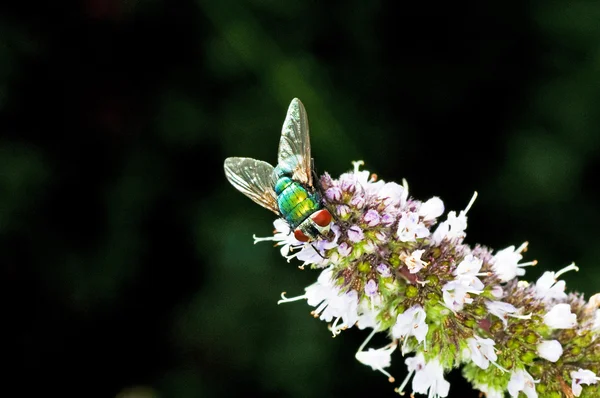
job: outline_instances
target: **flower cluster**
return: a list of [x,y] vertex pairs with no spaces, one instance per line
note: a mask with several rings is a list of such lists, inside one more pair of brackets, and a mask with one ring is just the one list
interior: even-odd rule
[[[409,384],[413,393],[428,394],[429,398],[449,396],[450,385],[443,376],[454,367],[462,367],[464,377],[489,398],[525,396],[529,398],[578,397],[600,397],[600,294],[585,301],[580,294],[567,294],[561,275],[577,268],[573,263],[557,272],[546,272],[534,284],[518,280],[535,261],[523,262],[528,243],[496,251],[477,245],[472,247],[464,243],[468,212],[476,197],[461,212],[450,211],[444,218],[444,203],[437,196],[423,202],[410,197],[407,185],[381,181],[367,171],[360,170],[361,162],[354,162],[354,170],[336,180],[325,174],[320,179],[324,205],[334,217],[331,236],[307,243],[297,241],[283,220],[275,221],[275,235],[267,238],[255,238],[255,242],[267,240],[275,241],[288,261],[295,257],[305,266],[322,270],[320,276],[300,297],[288,298],[283,295],[279,303],[305,299],[312,308],[312,315],[328,323],[334,336],[349,328],[373,329],[356,354],[356,360],[386,375],[391,382],[395,381],[385,368],[390,366],[392,354],[397,350],[403,355],[414,354],[404,360],[410,374],[395,390],[402,395]],[[374,333],[386,333],[391,341],[386,347],[365,349]]]

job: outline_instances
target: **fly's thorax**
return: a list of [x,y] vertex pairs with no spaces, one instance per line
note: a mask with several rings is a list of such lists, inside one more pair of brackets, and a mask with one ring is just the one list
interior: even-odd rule
[[276,180],[274,188],[276,194],[279,195],[291,184],[294,183],[292,179],[286,176],[282,176]]

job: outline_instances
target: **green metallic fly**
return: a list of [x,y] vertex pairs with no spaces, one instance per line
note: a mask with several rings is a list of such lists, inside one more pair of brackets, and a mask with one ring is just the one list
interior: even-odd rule
[[319,190],[314,188],[308,121],[305,108],[299,99],[295,98],[291,102],[283,125],[278,152],[278,162],[276,168],[266,162],[250,158],[232,157],[226,159],[224,165],[225,173],[228,180],[234,187],[258,204],[270,210],[287,221],[296,239],[302,242],[306,242],[329,234],[332,217],[329,211],[323,207]]

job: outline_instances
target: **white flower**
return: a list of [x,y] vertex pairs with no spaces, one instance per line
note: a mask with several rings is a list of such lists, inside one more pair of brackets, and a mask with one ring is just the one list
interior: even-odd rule
[[[291,232],[288,224],[285,220],[280,218],[275,220],[273,223],[275,230],[274,236],[261,238],[253,235],[254,240],[254,244],[263,241],[272,241],[276,242],[275,246],[281,246],[280,251],[281,255],[289,261],[297,255],[289,255],[290,252],[297,248],[304,247],[305,243],[298,241]],[[310,247],[310,245],[306,245],[306,246]]]
[[370,279],[365,286],[364,291],[365,289],[365,294],[370,297],[372,297],[378,294],[378,287],[376,282],[372,279]]
[[544,323],[548,326],[554,329],[569,329],[575,327],[577,324],[577,318],[576,314],[571,313],[571,308],[569,304],[565,303],[561,303],[554,306],[549,312],[544,315]]
[[381,219],[380,213],[373,209],[369,209],[363,216],[362,219],[369,227],[373,227],[379,224]]
[[467,219],[466,215],[473,204],[477,196],[477,192],[475,192],[471,200],[465,209],[461,211],[457,217],[455,210],[448,213],[447,220],[439,224],[437,228],[433,234],[432,239],[435,244],[439,244],[444,240],[453,240],[455,239],[462,240],[466,235],[465,231],[467,227]]
[[535,285],[536,296],[546,301],[555,300],[563,300],[567,298],[565,291],[566,283],[562,280],[558,280],[559,276],[569,271],[573,270],[578,271],[579,269],[573,263],[557,272],[545,272],[538,280]]
[[343,257],[347,257],[350,253],[352,250],[352,246],[349,246],[346,242],[342,242],[338,247],[337,249],[340,256]]
[[502,282],[506,282],[511,280],[517,276],[522,276],[526,273],[522,267],[534,265],[538,262],[535,261],[519,264],[523,256],[520,254],[527,248],[528,242],[524,242],[519,248],[515,249],[515,247],[511,246],[498,252],[493,258],[492,263],[492,268]]
[[406,204],[408,197],[408,186],[402,186],[393,182],[384,184],[381,188],[377,193],[377,197],[382,200],[384,204],[386,209],[394,207],[402,207]]
[[364,186],[371,182],[375,182],[374,181],[371,177],[371,173],[369,171],[365,170],[360,171],[360,166],[364,166],[364,161],[360,160],[356,161],[352,161],[353,167],[353,176],[358,183]]
[[351,242],[356,243],[360,242],[365,239],[364,238],[364,234],[362,228],[361,229],[358,225],[354,225],[347,229],[347,232],[348,238]]
[[396,349],[397,345],[392,343],[389,347],[385,347],[378,349],[369,348],[369,351],[359,351],[355,354],[355,358],[360,362],[365,365],[369,366],[373,369],[381,372],[388,376],[390,382],[394,382],[394,378],[383,368],[389,367],[391,363],[391,356],[392,352]]
[[418,212],[419,216],[423,219],[424,222],[436,220],[435,219],[444,213],[444,205],[442,200],[438,197],[433,197],[426,202],[422,204]]
[[561,356],[563,352],[562,346],[558,340],[545,340],[538,344],[537,349],[539,356],[551,362],[556,362]]
[[404,387],[414,372],[416,373],[412,381],[412,389],[414,393],[427,394],[429,398],[447,397],[449,392],[450,383],[444,379],[444,370],[438,359],[434,359],[425,364],[423,353],[418,353],[415,357],[406,359],[405,362],[409,370],[409,374],[399,389],[401,394]]
[[384,243],[388,241],[388,234],[384,231],[378,231],[375,233],[375,237],[380,243]]
[[332,278],[333,270],[331,266],[321,272],[317,280],[317,282],[309,286],[305,289],[306,291],[304,298],[308,299],[309,305],[313,306],[313,307],[319,304],[324,300],[328,299],[330,296],[337,295],[338,289],[334,285]]
[[404,389],[410,379],[415,372],[422,371],[425,367],[425,361],[424,357],[422,353],[419,353],[413,357],[407,358],[404,363],[406,364],[409,372],[400,386],[396,391],[401,395],[405,395]]
[[375,175],[366,170],[360,170],[360,166],[364,166],[364,161],[361,160],[357,161],[352,161],[353,167],[353,171],[350,173],[345,173],[340,177],[339,181],[347,180],[361,187],[366,195],[375,195],[379,192],[383,191],[388,184],[398,184],[392,183],[386,183],[382,180],[377,180]]
[[482,266],[483,261],[469,253],[459,264],[454,271],[453,274],[458,276],[467,278],[469,277],[476,276],[479,272]]
[[363,330],[367,328],[371,328],[375,330],[379,330],[380,324],[377,320],[377,316],[379,312],[379,308],[369,305],[369,300],[362,300],[358,308],[358,319],[356,325],[359,329]]
[[[334,336],[338,334],[343,330],[352,327],[357,322],[358,318],[357,310],[358,296],[357,291],[352,291],[342,294],[339,293],[334,299],[329,302],[328,310],[331,305],[335,310],[330,312],[336,317],[332,326],[331,325],[331,330]],[[337,324],[341,318],[342,324]]]
[[594,323],[592,327],[593,330],[600,330],[600,309],[599,309],[595,311],[595,318]]
[[596,293],[590,297],[588,301],[588,305],[594,308],[600,308],[600,293]]
[[512,317],[520,319],[531,319],[531,314],[526,315],[522,315],[516,314],[519,310],[511,304],[505,302],[499,301],[487,301],[486,306],[489,312],[497,317],[501,319],[504,324],[505,328],[507,327],[508,317]]
[[486,306],[489,312],[502,320],[506,327],[508,315],[506,314],[517,312],[517,308],[514,306],[512,304],[500,301],[487,301]]
[[[330,266],[321,273],[316,283],[306,288],[305,298],[310,306],[317,307],[313,312],[314,316],[329,323],[335,318],[334,324],[331,327],[333,335],[337,335],[342,329],[351,327],[358,321],[358,295],[354,290],[347,293],[343,293],[333,284],[332,277],[333,270]],[[342,323],[337,325],[341,318]]]
[[520,369],[513,372],[510,380],[508,384],[508,391],[512,397],[518,397],[521,391],[529,398],[537,398],[538,395],[535,389],[535,384],[536,382],[530,374],[522,369]]
[[535,293],[538,298],[549,301],[550,300],[563,300],[567,298],[567,296],[565,292],[566,284],[564,280],[557,281],[554,275],[556,273],[547,271],[536,281],[535,286]]
[[410,357],[405,360],[405,364],[406,364],[409,371],[410,372],[420,371],[424,369],[425,367],[425,362],[424,355],[421,353],[417,353],[414,357]]
[[383,263],[382,263],[378,265],[376,269],[380,273],[382,277],[389,277],[391,276],[390,267],[387,265]]
[[572,380],[572,389],[574,396],[579,397],[582,391],[582,387],[581,384],[588,384],[586,385],[596,384],[600,378],[596,377],[595,373],[589,370],[581,369],[581,368],[577,371],[573,371],[570,373]]
[[499,285],[497,285],[492,288],[491,293],[495,298],[502,298],[504,294],[504,292],[501,286]]
[[392,334],[394,338],[405,338],[403,349],[404,350],[409,337],[414,336],[420,344],[425,341],[428,330],[428,326],[425,321],[426,317],[426,313],[421,306],[415,305],[397,316],[397,320],[392,329]]
[[403,212],[400,219],[398,223],[398,227],[397,234],[400,240],[404,242],[413,242],[420,238],[424,238],[429,236],[430,232],[424,224],[420,221],[417,213],[407,212]]
[[456,279],[445,284],[442,289],[444,302],[446,306],[455,312],[462,310],[465,304],[469,304],[473,302],[470,294],[482,294],[484,286],[480,279],[476,276],[483,275],[479,273],[483,262],[469,253],[461,262],[453,272],[456,277]]
[[330,262],[312,246],[314,245],[307,244],[300,251],[293,256],[291,256],[288,260],[294,257],[303,262],[303,265],[299,267],[302,268],[307,264],[313,264],[318,266],[322,266],[326,265]]
[[473,302],[473,299],[469,295],[466,287],[459,281],[451,281],[444,285],[443,289],[443,299],[446,306],[450,309],[455,312],[462,310],[465,304],[469,304]]
[[419,272],[423,268],[429,264],[420,258],[425,251],[423,248],[422,250],[416,250],[411,253],[410,256],[405,256],[403,259],[410,273],[413,274]]
[[462,284],[473,291],[478,291],[478,295],[484,290],[484,286],[480,279],[476,276],[486,275],[479,273],[483,263],[482,260],[469,253],[461,262],[454,271],[453,273]]
[[445,284],[442,289],[443,293],[443,299],[446,306],[450,309],[455,312],[462,310],[465,304],[470,304],[473,302],[473,298],[471,298],[470,294],[478,294],[482,293],[482,290],[478,290],[468,285],[462,279],[456,279]]
[[488,338],[484,339],[475,335],[474,337],[468,339],[467,342],[471,354],[470,358],[476,365],[482,369],[488,369],[490,362],[494,362],[498,359],[494,347],[495,343],[493,339]]

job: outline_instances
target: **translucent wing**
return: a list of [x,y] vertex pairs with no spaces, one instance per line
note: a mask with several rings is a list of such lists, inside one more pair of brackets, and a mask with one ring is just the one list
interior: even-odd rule
[[294,98],[289,106],[282,130],[278,153],[278,167],[292,173],[292,178],[304,184],[312,186],[311,159],[311,153],[308,121],[305,109],[303,105],[299,99]]
[[250,158],[229,157],[225,160],[224,167],[225,173],[228,180],[234,187],[258,204],[272,211],[280,216],[276,194],[273,188],[273,166],[265,162]]

